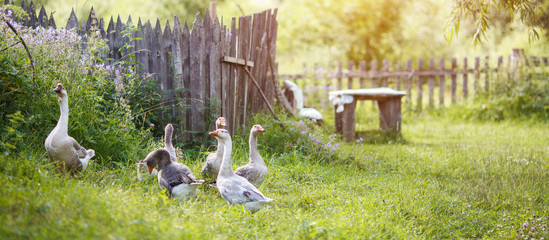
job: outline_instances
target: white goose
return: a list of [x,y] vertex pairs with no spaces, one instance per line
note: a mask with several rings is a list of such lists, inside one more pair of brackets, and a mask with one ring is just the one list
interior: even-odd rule
[[322,121],[323,119],[322,114],[317,110],[313,108],[304,108],[304,99],[302,90],[293,82],[288,80],[284,80],[283,85],[284,83],[284,87],[292,91],[294,98],[296,102],[296,109],[298,112],[298,116],[314,119],[318,121]]
[[272,199],[266,197],[254,186],[250,182],[244,178],[235,174],[232,169],[232,162],[231,158],[232,148],[232,141],[229,132],[224,129],[217,129],[217,130],[209,133],[209,135],[215,136],[224,146],[223,158],[220,170],[216,182],[217,187],[223,199],[224,199],[231,205],[235,204],[244,206],[243,207],[253,214],[263,208],[268,203],[272,201]]
[[161,188],[166,188],[170,196],[175,196],[180,202],[196,195],[198,186],[205,182],[202,180],[196,180],[190,169],[183,164],[174,161],[169,151],[163,148],[150,152],[143,160],[137,163],[148,167],[150,174],[154,168],[158,168],[158,182]]
[[[202,169],[201,174],[204,179],[208,179],[212,182],[216,180],[221,164],[224,150],[224,146],[217,139],[217,149],[215,153],[210,153],[207,157]],[[224,128],[227,126],[225,118],[219,117],[216,121],[216,130]]]
[[59,83],[54,90],[60,105],[60,112],[61,112],[59,120],[56,126],[48,136],[45,141],[45,147],[50,160],[50,161],[56,165],[56,172],[60,173],[63,172],[70,172],[73,177],[75,176],[75,172],[81,172],[85,170],[91,158],[95,155],[95,151],[92,149],[85,150],[76,140],[68,135],[69,110],[68,101],[68,95],[63,85]]
[[250,129],[249,142],[249,163],[238,168],[234,171],[236,175],[241,176],[245,178],[257,188],[259,188],[265,179],[267,175],[267,167],[263,159],[259,153],[257,147],[257,139],[259,134],[265,131],[261,125],[255,125]]
[[[167,124],[165,128],[164,141],[164,149],[165,149],[169,152],[172,159],[176,162],[178,162],[175,151],[175,148],[173,147],[172,140],[173,131],[174,129],[172,124]],[[144,180],[143,179],[148,176],[156,177],[158,174],[158,169],[154,168],[149,172],[146,166],[142,164],[137,164],[138,177],[136,177],[140,180]]]

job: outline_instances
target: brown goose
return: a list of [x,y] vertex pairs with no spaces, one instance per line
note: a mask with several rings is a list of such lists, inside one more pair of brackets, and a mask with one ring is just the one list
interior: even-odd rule
[[[224,146],[217,141],[217,149],[215,153],[211,153],[207,156],[206,161],[202,169],[201,174],[204,179],[207,179],[212,182],[216,180],[220,167],[224,150]],[[219,117],[216,121],[216,130],[225,128],[227,126],[225,118]]]
[[137,162],[140,164],[147,166],[150,174],[154,168],[158,168],[158,182],[161,188],[166,188],[170,196],[175,196],[180,201],[182,201],[196,195],[198,186],[204,182],[203,180],[196,180],[190,169],[183,164],[174,161],[168,150],[161,148],[149,153],[144,160]]
[[45,141],[45,147],[50,160],[56,167],[56,172],[61,173],[61,172],[70,173],[74,177],[75,172],[81,172],[86,169],[90,159],[95,155],[95,151],[92,149],[85,150],[76,140],[68,135],[69,110],[68,101],[68,95],[63,85],[59,83],[54,90],[60,105],[60,112],[61,112],[59,120],[56,126],[48,136]]
[[261,125],[255,125],[250,129],[249,142],[249,163],[238,168],[234,171],[236,175],[241,176],[245,178],[257,188],[259,188],[262,183],[265,179],[267,175],[267,167],[263,159],[259,153],[257,147],[257,138],[259,134],[265,131]]
[[224,129],[219,129],[208,134],[217,138],[224,147],[223,159],[219,173],[216,182],[217,187],[223,199],[224,199],[231,205],[235,204],[238,205],[242,205],[244,208],[252,213],[256,212],[263,208],[266,204],[272,201],[272,199],[265,197],[257,188],[244,178],[235,174],[232,169],[232,161],[231,157],[232,149],[232,142],[231,137],[228,131]]

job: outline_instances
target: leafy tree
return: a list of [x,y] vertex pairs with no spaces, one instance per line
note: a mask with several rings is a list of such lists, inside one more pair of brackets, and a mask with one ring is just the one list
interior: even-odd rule
[[450,24],[447,30],[447,38],[451,41],[459,30],[462,20],[467,19],[472,19],[475,23],[476,31],[473,33],[472,40],[475,45],[486,38],[486,32],[495,21],[510,21],[517,13],[521,21],[529,27],[529,39],[539,39],[539,30],[545,30],[545,34],[549,36],[548,28],[549,30],[549,1],[545,0],[508,0],[504,1],[492,0],[456,0],[450,16]]

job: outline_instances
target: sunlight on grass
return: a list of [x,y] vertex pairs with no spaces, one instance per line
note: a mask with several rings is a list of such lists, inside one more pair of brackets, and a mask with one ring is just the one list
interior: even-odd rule
[[[388,144],[342,143],[337,159],[332,162],[319,162],[312,158],[290,149],[286,152],[272,152],[266,138],[259,138],[259,147],[269,168],[269,174],[260,191],[274,200],[273,204],[253,215],[246,212],[240,207],[230,207],[220,197],[216,189],[201,187],[196,198],[182,203],[169,199],[160,189],[155,179],[137,182],[133,166],[110,170],[93,164],[80,180],[53,175],[44,153],[31,150],[14,158],[3,157],[0,166],[1,178],[4,185],[0,192],[4,196],[0,201],[1,235],[10,238],[188,238],[202,239],[223,238],[420,238],[509,238],[514,236],[528,218],[541,217],[540,224],[546,223],[549,212],[546,207],[549,192],[544,185],[548,181],[549,131],[545,124],[460,122],[428,116],[406,116],[402,135],[405,142]],[[247,161],[246,138],[237,137],[235,143],[235,167]],[[196,174],[200,171],[203,156],[182,161]],[[276,134],[274,123],[269,134]],[[144,156],[132,156],[137,159]]]

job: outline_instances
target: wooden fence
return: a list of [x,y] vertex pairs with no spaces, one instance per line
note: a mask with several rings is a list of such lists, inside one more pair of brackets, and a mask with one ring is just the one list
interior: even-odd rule
[[[277,9],[259,12],[254,14],[231,19],[229,28],[224,25],[215,14],[210,15],[208,9],[203,19],[198,13],[190,29],[187,22],[181,24],[177,16],[173,19],[173,29],[169,21],[162,28],[159,19],[154,26],[149,21],[143,24],[139,18],[137,25],[138,29],[134,36],[143,40],[133,42],[133,49],[143,72],[152,73],[160,88],[166,101],[170,106],[171,115],[175,117],[170,121],[179,129],[178,136],[180,141],[204,141],[206,131],[214,129],[212,114],[226,117],[231,134],[237,127],[246,125],[247,114],[264,111],[266,104],[260,97],[259,90],[250,81],[243,68],[248,68],[264,92],[268,102],[272,104],[275,96],[274,87],[276,83],[268,64],[275,61],[277,26]],[[106,62],[111,64],[124,57],[119,50],[129,40],[121,34],[132,21],[131,15],[125,23],[118,17],[115,22],[112,16],[105,30],[104,19],[97,19],[93,7],[86,22],[80,23],[73,11],[65,26],[66,30],[76,28],[78,33],[84,35],[92,31],[100,31],[103,38],[107,40],[110,50],[105,59],[114,59]],[[57,27],[52,16],[48,17],[43,5],[37,17],[32,0],[28,7],[23,0],[22,7],[30,16],[22,22],[27,26]],[[210,108],[213,101],[217,103],[216,107]]]
[[[470,97],[470,95],[489,91],[492,82],[504,78],[509,79],[522,68],[526,67],[533,71],[536,79],[548,80],[548,57],[525,57],[523,49],[513,49],[513,54],[506,58],[499,56],[495,65],[491,65],[490,57],[475,57],[472,63],[469,58],[462,58],[460,68],[456,57],[449,61],[442,59],[436,60],[432,58],[428,60],[428,66],[424,59],[418,59],[415,67],[413,59],[407,60],[403,65],[401,61],[391,65],[389,60],[383,60],[379,69],[378,61],[374,60],[370,62],[362,61],[357,66],[350,61],[345,69],[340,61],[328,68],[315,63],[311,70],[305,63],[302,74],[278,74],[280,80],[293,80],[304,90],[304,94],[310,98],[311,102],[320,97],[323,105],[319,108],[325,108],[328,104],[322,99],[327,99],[328,92],[332,90],[384,87],[390,87],[394,89],[406,91],[405,103],[413,106],[417,110],[422,110],[424,103],[431,107],[448,105]],[[423,96],[426,84],[427,97]]]

